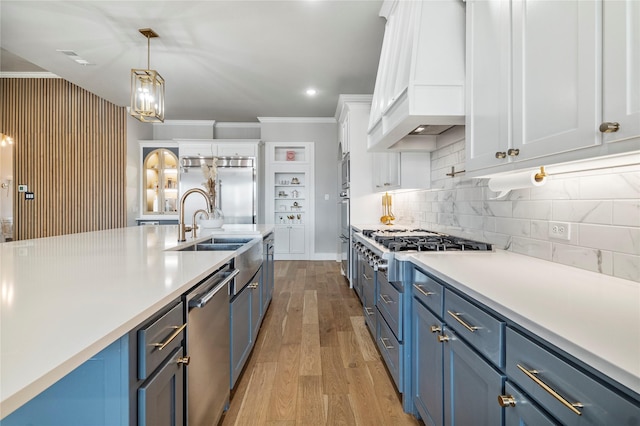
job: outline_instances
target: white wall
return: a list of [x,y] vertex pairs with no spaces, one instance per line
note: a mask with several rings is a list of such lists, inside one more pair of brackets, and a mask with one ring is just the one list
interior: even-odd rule
[[[306,121],[293,119],[289,122],[280,122],[263,122],[261,128],[262,141],[267,142],[314,142],[315,194],[315,258],[336,260],[336,245],[339,227],[337,206],[338,186],[337,166],[338,156],[337,125],[334,119],[310,119]],[[325,194],[329,195],[329,199],[325,201]]]
[[[605,274],[640,282],[640,170],[637,166],[574,174],[550,176],[545,186],[513,191],[503,199],[493,200],[498,194],[487,188],[488,180],[446,176],[453,166],[458,170],[464,170],[465,140],[440,145],[432,154],[431,167],[432,190],[394,194],[394,212],[400,223],[485,241],[514,252]],[[548,238],[549,221],[569,222],[571,226],[571,241],[559,241]]]

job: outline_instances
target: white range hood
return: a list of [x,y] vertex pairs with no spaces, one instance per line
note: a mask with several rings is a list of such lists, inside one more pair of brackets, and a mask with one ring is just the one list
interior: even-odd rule
[[387,21],[374,93],[368,133],[368,151],[392,150],[401,151],[434,151],[438,136],[451,132],[454,128],[465,124],[465,6],[462,0],[432,0],[426,1],[386,0],[379,14]]

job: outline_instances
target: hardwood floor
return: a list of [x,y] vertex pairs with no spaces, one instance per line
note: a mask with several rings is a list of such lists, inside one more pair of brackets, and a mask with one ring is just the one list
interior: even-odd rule
[[361,306],[353,290],[349,289],[339,271],[339,263],[332,261],[276,261],[274,295],[252,354],[232,396],[230,407],[222,421],[223,425],[415,425],[422,423],[403,412],[398,395],[365,324]]

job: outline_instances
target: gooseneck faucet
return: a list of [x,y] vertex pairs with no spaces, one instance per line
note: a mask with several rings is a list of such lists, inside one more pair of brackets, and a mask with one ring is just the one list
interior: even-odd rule
[[[207,192],[202,189],[198,188],[191,188],[184,193],[181,197],[179,203],[179,234],[178,241],[182,242],[186,241],[186,225],[184,219],[184,207],[186,198],[193,193],[200,193],[205,199],[207,203],[207,212],[209,213],[213,212],[213,205],[211,200]],[[191,225],[195,227],[195,223]]]

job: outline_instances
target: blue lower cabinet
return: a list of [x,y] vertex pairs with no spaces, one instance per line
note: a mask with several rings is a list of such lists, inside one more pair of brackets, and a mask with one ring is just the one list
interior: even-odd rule
[[443,323],[430,311],[414,298],[413,303],[414,320],[413,329],[413,376],[414,380],[412,392],[415,408],[425,424],[429,426],[440,426],[444,424],[443,419],[444,404],[443,400],[444,362],[443,364],[444,345],[437,340],[443,327]]
[[442,335],[449,339],[444,343],[444,384],[445,426],[461,425],[503,425],[504,410],[496,402],[504,387],[505,376],[499,372],[461,340],[456,335],[452,330],[445,327]]
[[505,386],[505,394],[500,397],[500,400],[505,407],[505,426],[524,426],[528,425],[535,426],[553,426],[558,424],[549,417],[541,410],[523,393],[513,384],[507,382]]
[[251,316],[252,290],[248,285],[232,299],[230,306],[230,338],[231,380],[230,387],[233,388],[241,373],[252,347],[251,335],[252,329]]
[[180,426],[184,424],[184,370],[183,365],[179,360],[183,355],[183,347],[175,349],[162,365],[138,390],[138,426]]
[[11,414],[0,421],[1,426],[45,425],[50,426],[101,426],[124,425],[129,424],[129,377],[128,368],[129,350],[128,337],[124,336],[81,365]]

